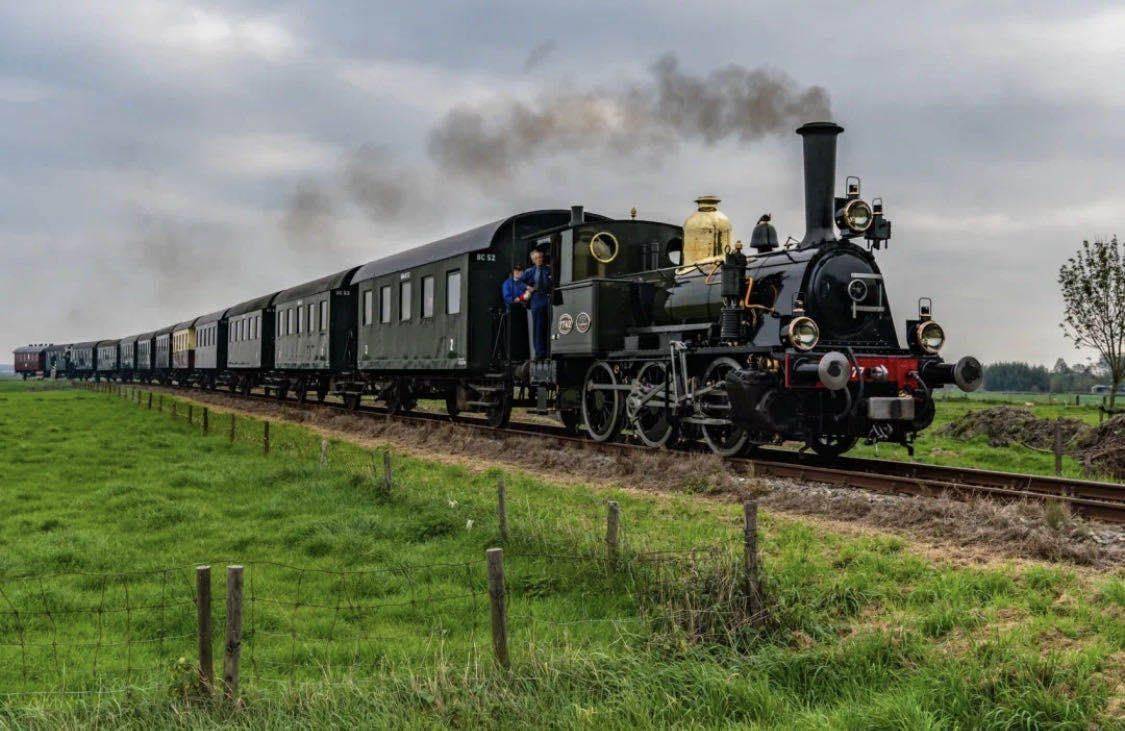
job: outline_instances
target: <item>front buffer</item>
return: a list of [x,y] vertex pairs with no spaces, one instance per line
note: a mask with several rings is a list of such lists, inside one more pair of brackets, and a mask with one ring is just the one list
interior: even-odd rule
[[932,390],[953,383],[967,393],[981,387],[983,371],[978,360],[968,356],[951,365],[938,358],[896,354],[800,353],[791,351],[772,361],[772,369],[741,369],[726,376],[733,422],[758,435],[772,434],[778,440],[802,441],[822,455],[834,456],[845,452],[861,439],[868,443],[888,442],[901,444],[911,451],[915,435],[932,423],[935,412]]

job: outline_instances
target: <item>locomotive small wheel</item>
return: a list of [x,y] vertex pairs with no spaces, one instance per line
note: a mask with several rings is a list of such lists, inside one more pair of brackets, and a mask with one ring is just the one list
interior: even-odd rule
[[[675,423],[669,419],[669,415],[663,403],[653,404],[653,400],[643,404],[641,399],[655,391],[664,391],[667,379],[667,369],[663,363],[654,361],[644,364],[634,380],[632,390],[628,394],[626,409],[631,427],[638,438],[647,446],[654,448],[664,447],[674,440],[677,431]],[[656,399],[664,400],[659,395]]]
[[581,415],[579,411],[573,410],[562,410],[560,413],[560,419],[567,434],[572,436],[578,434],[581,423]]
[[445,403],[446,405],[446,410],[451,419],[456,419],[460,413],[460,409],[458,405],[458,401],[456,392],[451,392],[446,395]]
[[821,457],[830,458],[838,457],[848,451],[856,445],[858,438],[854,436],[829,435],[821,434],[807,440],[806,444]]
[[[721,357],[709,364],[704,374],[703,381],[704,387],[712,386],[716,389],[704,395],[701,399],[700,408],[705,416],[720,418],[729,418],[731,413],[730,404],[725,385],[725,379],[730,372],[738,370],[740,366],[733,358]],[[701,428],[705,442],[712,451],[719,456],[728,457],[736,456],[745,450],[751,442],[749,433],[743,428],[733,425],[705,425]]]
[[587,431],[593,441],[600,442],[612,441],[618,434],[621,428],[623,405],[620,391],[599,389],[598,386],[617,386],[618,381],[611,367],[603,361],[597,361],[590,366],[584,378],[582,397],[582,417]]

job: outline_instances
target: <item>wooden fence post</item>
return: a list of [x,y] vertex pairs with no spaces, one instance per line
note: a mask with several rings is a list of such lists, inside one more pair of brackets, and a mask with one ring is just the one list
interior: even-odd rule
[[491,609],[491,625],[494,655],[499,665],[505,669],[510,668],[507,637],[507,616],[503,559],[503,552],[501,548],[492,548],[486,550],[489,598]]
[[171,401],[171,415],[173,419],[177,417],[178,413],[178,405],[176,401]]
[[204,406],[202,414],[202,430],[204,435],[207,435],[209,431],[209,409]]
[[1056,418],[1054,425],[1054,467],[1056,476],[1061,476],[1063,463],[1063,443],[1061,419]]
[[243,565],[232,565],[227,568],[226,629],[226,638],[223,679],[225,697],[232,702],[237,700],[239,689],[239,663],[241,651],[242,629]]
[[197,607],[198,629],[199,675],[201,690],[208,695],[212,694],[214,677],[212,634],[211,588],[210,565],[201,565],[196,568],[197,588]]
[[748,609],[751,616],[757,615],[762,609],[762,601],[760,587],[760,570],[758,552],[757,503],[752,497],[743,503],[744,523],[744,566]]
[[148,391],[147,406],[148,410],[152,411],[153,399],[153,393],[150,391]]
[[384,493],[389,496],[392,492],[393,488],[393,473],[391,456],[389,446],[384,452],[383,456],[384,468]]
[[270,422],[265,420],[263,428],[263,454],[268,456],[270,449]]
[[619,556],[619,541],[620,507],[616,501],[609,501],[607,507],[606,535],[605,539],[608,562],[611,568],[616,567]]
[[499,529],[501,541],[507,544],[509,539],[506,508],[506,488],[503,476],[500,476],[498,483],[498,515]]
[[327,438],[322,438],[321,442],[320,457],[320,464],[321,468],[326,468],[328,464],[328,458],[329,444]]
[[193,423],[193,405],[189,403],[187,406],[187,419],[190,425]]

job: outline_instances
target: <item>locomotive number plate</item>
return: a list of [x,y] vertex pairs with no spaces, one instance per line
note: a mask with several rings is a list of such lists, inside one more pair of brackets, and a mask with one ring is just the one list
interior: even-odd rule
[[490,253],[477,253],[476,256],[476,261],[483,262],[496,262],[496,254]]

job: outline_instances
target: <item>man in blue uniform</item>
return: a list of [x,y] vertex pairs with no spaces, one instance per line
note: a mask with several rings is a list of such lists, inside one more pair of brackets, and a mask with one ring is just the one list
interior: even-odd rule
[[527,295],[527,285],[521,281],[524,270],[523,264],[517,263],[513,267],[511,276],[504,281],[502,285],[502,293],[504,302],[508,311],[511,312],[514,305],[526,305],[529,298]]
[[530,295],[525,284],[521,281],[524,271],[523,263],[515,263],[510,276],[502,283],[502,296],[505,306],[505,314],[508,321],[506,332],[509,356],[513,361],[523,361],[529,357],[529,336],[527,322],[527,308],[530,302]]
[[544,253],[537,249],[530,254],[533,266],[524,272],[521,279],[530,293],[530,307],[533,325],[534,350],[536,359],[547,359],[550,354],[549,338],[550,320],[550,292],[552,284],[550,268],[544,264]]

